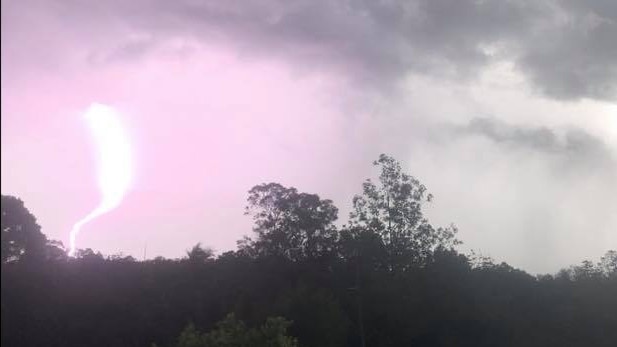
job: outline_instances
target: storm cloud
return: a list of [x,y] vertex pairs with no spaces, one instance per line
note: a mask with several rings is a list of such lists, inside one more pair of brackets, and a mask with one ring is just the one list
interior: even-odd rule
[[546,155],[548,160],[553,160],[559,163],[559,168],[563,173],[564,165],[568,168],[570,172],[584,170],[607,170],[617,175],[617,162],[609,147],[599,138],[581,129],[569,128],[553,130],[547,127],[517,126],[492,118],[473,118],[468,125],[460,129],[462,134],[482,136],[489,139],[498,145],[504,146],[510,150],[529,150],[539,152]]
[[107,1],[98,3],[71,1],[58,2],[50,9],[80,20],[70,25],[123,30],[147,37],[140,40],[131,39],[108,47],[111,58],[137,56],[148,52],[145,46],[156,45],[179,36],[207,42],[225,42],[250,56],[278,56],[307,66],[333,68],[349,77],[382,87],[413,73],[441,78],[474,79],[479,70],[493,63],[508,62],[521,72],[536,91],[551,98],[569,100],[584,98],[617,101],[617,46],[613,43],[617,34],[617,2],[607,0],[577,1],[573,0],[513,1],[483,0],[390,0],[386,1],[346,0],[187,1],[140,0],[136,1]]

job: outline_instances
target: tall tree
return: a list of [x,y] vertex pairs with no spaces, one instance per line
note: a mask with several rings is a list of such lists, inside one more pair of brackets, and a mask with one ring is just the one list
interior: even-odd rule
[[2,195],[1,200],[1,250],[2,264],[28,258],[33,258],[44,255],[47,240],[36,220],[34,216],[25,206],[23,201],[17,197]]
[[601,259],[598,266],[603,273],[606,277],[613,278],[617,277],[617,251],[613,250],[609,250]]
[[214,252],[211,248],[203,247],[200,242],[194,246],[187,252],[187,258],[191,263],[198,264],[202,264],[214,259]]
[[280,255],[292,259],[315,258],[327,254],[335,249],[337,234],[337,230],[334,224],[337,218],[338,210],[333,204],[331,200],[323,200],[316,194],[299,193],[295,188],[288,188],[276,183],[269,183],[255,186],[249,192],[248,203],[246,214],[252,216],[255,223],[254,230],[257,235],[257,241],[245,240],[242,247],[246,249],[251,247],[257,254]]
[[369,179],[364,182],[362,195],[356,195],[353,199],[353,209],[350,215],[350,230],[364,230],[380,235],[389,253],[391,266],[406,265],[425,262],[437,248],[448,248],[458,243],[455,238],[456,228],[452,226],[448,228],[434,228],[425,217],[422,210],[422,205],[432,200],[432,195],[427,193],[427,189],[416,178],[403,172],[400,163],[390,156],[383,154],[373,164],[380,169],[378,184]]

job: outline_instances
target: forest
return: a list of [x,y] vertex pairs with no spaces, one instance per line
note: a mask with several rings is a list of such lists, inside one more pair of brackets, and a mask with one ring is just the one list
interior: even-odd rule
[[380,175],[362,183],[361,192],[353,198],[351,214],[340,225],[338,209],[332,201],[276,183],[258,184],[248,191],[246,213],[253,221],[253,235],[238,241],[238,249],[218,254],[200,244],[188,248],[185,258],[177,259],[156,258],[140,261],[130,256],[104,255],[90,249],[82,249],[72,258],[60,242],[48,239],[27,207],[27,203],[14,196],[2,195],[1,343],[3,347],[51,346],[68,347],[101,346],[192,347],[255,346],[260,347],[413,346],[617,346],[617,252],[609,250],[595,260],[567,267],[557,273],[534,276],[505,263],[461,251],[456,226],[433,226],[422,211],[432,197],[421,182],[403,170],[401,164],[391,157],[383,154],[373,163]]

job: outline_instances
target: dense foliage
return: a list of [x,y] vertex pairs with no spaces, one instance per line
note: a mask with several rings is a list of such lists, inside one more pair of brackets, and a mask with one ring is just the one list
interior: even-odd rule
[[68,258],[61,245],[47,239],[20,199],[2,195],[2,263],[1,332],[2,346],[137,346],[182,347],[254,346],[286,347],[373,346],[617,346],[617,252],[609,251],[596,263],[588,261],[551,275],[535,277],[505,264],[457,252],[456,227],[435,227],[424,217],[421,206],[432,198],[418,180],[402,172],[400,164],[384,154],[374,163],[380,170],[378,182],[365,181],[362,194],[354,198],[350,219],[343,227],[336,227],[338,211],[331,201],[271,182],[250,189],[246,213],[255,220],[255,237],[240,240],[238,250],[216,256],[208,249],[196,244],[183,259],[156,258],[145,262],[122,256],[104,256],[91,250],[81,250],[75,258]]
[[192,323],[185,328],[180,335],[177,342],[176,347],[229,347],[233,346],[242,347],[297,347],[297,339],[286,335],[287,329],[291,323],[283,318],[279,317],[273,318],[268,318],[266,322],[259,328],[250,329],[246,327],[245,323],[236,319],[234,314],[229,314],[224,320],[216,324],[216,328],[212,331],[207,333],[202,333],[198,331]]

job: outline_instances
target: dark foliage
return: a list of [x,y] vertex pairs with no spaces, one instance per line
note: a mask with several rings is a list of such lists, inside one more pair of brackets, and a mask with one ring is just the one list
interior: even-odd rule
[[115,256],[106,257],[89,249],[79,251],[75,258],[66,257],[61,244],[48,241],[20,199],[2,196],[2,346],[161,346],[193,347],[238,346],[579,346],[617,346],[617,252],[610,251],[596,263],[588,261],[553,275],[534,277],[503,263],[461,254],[456,249],[455,228],[433,228],[420,209],[430,196],[417,180],[403,173],[398,162],[384,155],[375,163],[382,171],[377,185],[367,180],[362,195],[354,198],[354,210],[347,226],[336,228],[337,209],[330,201],[273,183],[256,186],[249,193],[247,212],[255,219],[255,239],[243,239],[238,250],[215,256],[212,251],[198,245],[189,250],[185,258],[172,260],[161,258],[139,262],[131,257]]

